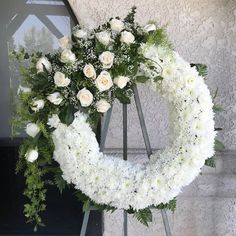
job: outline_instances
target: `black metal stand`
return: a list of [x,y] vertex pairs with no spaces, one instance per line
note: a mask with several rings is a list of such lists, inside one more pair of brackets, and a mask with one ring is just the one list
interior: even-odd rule
[[[133,89],[135,102],[141,128],[145,144],[146,150],[149,159],[150,155],[151,157],[152,151],[148,135],[146,126],[142,110],[140,100],[138,93],[138,90],[136,85],[134,85]],[[128,147],[127,146],[127,104],[123,104],[123,160],[127,160],[127,151]],[[107,113],[105,119],[102,131],[100,146],[100,150],[103,151],[104,149],[106,139],[109,125],[113,106],[112,106]],[[166,211],[162,208],[161,213],[163,222],[165,230],[166,236],[171,236],[171,232]],[[91,206],[88,211],[85,212],[81,231],[80,236],[85,236],[89,217],[90,211],[94,209]],[[125,210],[123,213],[124,218],[123,223],[123,234],[124,236],[128,236],[127,212]]]

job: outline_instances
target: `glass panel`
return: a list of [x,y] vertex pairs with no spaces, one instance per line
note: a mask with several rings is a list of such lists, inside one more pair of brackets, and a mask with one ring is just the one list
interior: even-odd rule
[[[1,73],[0,84],[0,110],[2,111],[0,115],[0,138],[5,138],[10,136],[10,127],[9,123],[10,119],[11,102],[10,95],[12,88],[12,94],[15,93],[20,81],[20,77],[17,71],[17,66],[8,60],[8,52],[24,47],[28,52],[39,51],[46,53],[51,52],[58,49],[58,39],[65,35],[70,35],[71,31],[71,28],[74,24],[69,14],[68,10],[62,1],[58,1],[30,0],[26,1],[22,0],[14,1],[10,0],[4,4],[3,9],[4,14],[0,14],[0,20],[1,24],[0,29],[0,47],[2,51],[0,57],[0,69]],[[10,72],[9,73],[9,67],[10,65]]]

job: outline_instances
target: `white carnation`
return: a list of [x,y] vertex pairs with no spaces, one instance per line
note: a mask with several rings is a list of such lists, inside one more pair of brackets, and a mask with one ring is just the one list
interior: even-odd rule
[[76,61],[76,57],[74,53],[70,50],[68,49],[66,49],[62,51],[60,60],[64,63],[68,64],[72,64]]
[[104,99],[99,100],[96,104],[96,107],[98,112],[103,113],[107,112],[110,108],[111,107],[110,103],[109,103]]
[[44,70],[44,66],[46,69],[46,70],[50,72],[52,69],[51,64],[47,58],[46,57],[42,57],[37,61],[36,65],[37,73],[45,71]]
[[113,84],[110,73],[106,71],[102,71],[99,75],[95,81],[95,84],[96,86],[99,90],[101,92],[108,90],[113,86]]
[[111,40],[110,33],[106,31],[102,31],[98,33],[96,33],[96,37],[98,41],[102,44],[106,46],[110,43]]
[[33,123],[28,123],[25,129],[26,132],[29,136],[34,137],[39,133],[40,129],[37,124]]
[[119,76],[114,79],[114,84],[116,84],[119,88],[123,89],[127,84],[130,80],[130,78],[126,76]]
[[109,22],[112,30],[119,33],[120,32],[124,29],[124,24],[121,20],[117,19],[113,19]]
[[63,100],[63,99],[62,95],[58,92],[54,92],[54,93],[48,95],[47,98],[49,101],[55,105],[59,105]]
[[103,68],[106,69],[108,69],[112,67],[114,58],[114,53],[113,53],[109,51],[104,51],[99,57],[100,62],[103,64]]
[[36,160],[38,159],[38,153],[37,149],[31,149],[30,151],[29,149],[25,155],[26,160],[32,163]]
[[121,36],[120,40],[121,42],[126,44],[129,45],[133,43],[134,43],[135,39],[134,35],[130,32],[126,31],[122,31],[124,32],[121,32]]
[[93,101],[93,96],[91,92],[85,88],[84,88],[80,90],[77,95],[77,98],[80,102],[82,107],[88,107]]
[[[212,105],[209,91],[202,78],[197,75],[195,68],[191,68],[176,54],[167,59],[168,55],[163,53],[165,59],[162,65],[166,70],[164,78],[161,83],[154,81],[157,95],[161,93],[167,100],[170,108],[171,146],[157,152],[153,154],[149,162],[134,164],[129,161],[124,161],[112,156],[107,156],[100,152],[94,131],[93,132],[85,114],[81,112],[76,112],[74,122],[68,126],[61,124],[53,131],[52,137],[55,145],[54,158],[60,165],[65,180],[74,184],[76,188],[85,193],[94,201],[101,204],[107,204],[120,209],[128,209],[131,207],[137,210],[145,208],[151,205],[157,205],[168,202],[179,194],[182,187],[188,185],[196,176],[200,171],[206,159],[210,157],[214,154],[214,140],[215,136]],[[109,83],[112,87],[112,81],[108,83],[107,78],[111,79],[109,73],[104,71],[102,80],[95,82],[96,86],[107,86],[100,91],[106,90]],[[101,107],[103,112],[106,110],[105,102],[103,100]],[[158,57],[152,56],[155,62],[159,63]],[[190,89],[195,93],[194,97],[189,93]],[[194,81],[188,77],[194,76],[196,80]],[[99,100],[95,105],[98,110]],[[185,84],[191,84],[190,88]]]
[[66,87],[70,84],[71,80],[70,79],[66,77],[64,73],[60,72],[57,71],[54,76],[54,83],[59,87]]

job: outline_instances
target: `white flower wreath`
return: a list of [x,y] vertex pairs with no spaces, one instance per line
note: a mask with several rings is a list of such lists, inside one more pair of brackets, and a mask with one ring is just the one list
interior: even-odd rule
[[[63,178],[69,183],[73,183],[76,189],[79,189],[97,203],[110,205],[122,209],[128,209],[131,207],[136,210],[145,208],[149,206],[168,202],[180,193],[182,187],[188,185],[199,173],[205,161],[214,154],[214,141],[216,133],[214,130],[213,111],[212,109],[213,105],[209,91],[203,79],[198,73],[195,68],[181,58],[175,51],[172,56],[164,50],[155,46],[142,46],[144,56],[161,65],[163,81],[159,82],[152,81],[149,85],[166,98],[169,104],[170,114],[170,145],[162,151],[156,153],[151,156],[150,161],[144,164],[133,163],[110,156],[105,155],[99,151],[99,147],[94,133],[86,120],[87,116],[81,112],[77,112],[73,123],[69,126],[59,123],[52,135],[55,146],[54,159],[58,162],[63,173]],[[144,71],[151,77],[152,75],[151,71]]]
[[[27,123],[26,132],[29,136],[20,147],[20,158],[17,166],[17,170],[25,169],[26,187],[24,193],[30,202],[25,205],[24,212],[30,222],[35,221],[36,227],[42,225],[40,214],[45,208],[46,190],[47,183],[55,184],[61,192],[68,185],[73,184],[77,190],[76,195],[83,203],[85,209],[90,201],[99,209],[113,210],[117,209],[124,209],[147,226],[151,219],[150,207],[175,209],[174,197],[178,195],[182,187],[188,185],[199,173],[204,164],[213,166],[214,145],[223,146],[219,141],[215,139],[216,133],[214,129],[213,108],[220,111],[220,107],[213,106],[210,94],[202,76],[206,77],[206,66],[201,64],[190,64],[185,61],[173,50],[164,29],[158,27],[153,23],[142,27],[135,21],[135,6],[123,20],[118,17],[114,18],[93,30],[87,30],[78,25],[74,28],[72,37],[63,37],[59,43],[62,50],[44,55],[39,52],[30,54],[22,50],[18,53],[11,53],[17,60],[25,59],[31,62],[28,68],[23,68],[24,81],[19,90],[20,102],[17,109],[13,124],[17,127]],[[169,105],[170,123],[170,141],[168,147],[152,155],[149,161],[143,164],[133,163],[110,156],[106,156],[101,152],[93,131],[102,115],[110,109],[113,101],[117,99],[124,104],[130,103],[134,87],[139,83],[145,83],[166,99]],[[55,165],[53,159],[57,161],[60,165]]]

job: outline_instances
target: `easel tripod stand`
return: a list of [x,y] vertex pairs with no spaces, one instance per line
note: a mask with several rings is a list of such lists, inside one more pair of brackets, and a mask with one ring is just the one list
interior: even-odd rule
[[[148,158],[152,155],[152,151],[149,138],[147,131],[145,122],[142,110],[139,96],[137,86],[135,85],[133,86],[134,98],[136,107],[138,114],[140,124],[145,145]],[[127,104],[123,104],[123,160],[127,160],[127,148],[128,150],[127,143]],[[105,143],[109,126],[113,106],[111,106],[111,107],[107,113],[105,119],[104,124],[102,129],[100,147],[101,152],[105,151],[104,150]],[[85,236],[89,218],[90,212],[90,211],[95,209],[91,206],[89,208],[84,214],[83,222],[80,234],[80,236]],[[163,220],[166,236],[171,236],[171,233],[167,215],[165,209],[161,209],[162,220]],[[123,236],[128,236],[127,211],[126,213],[124,210],[123,215],[124,218],[123,223]]]

